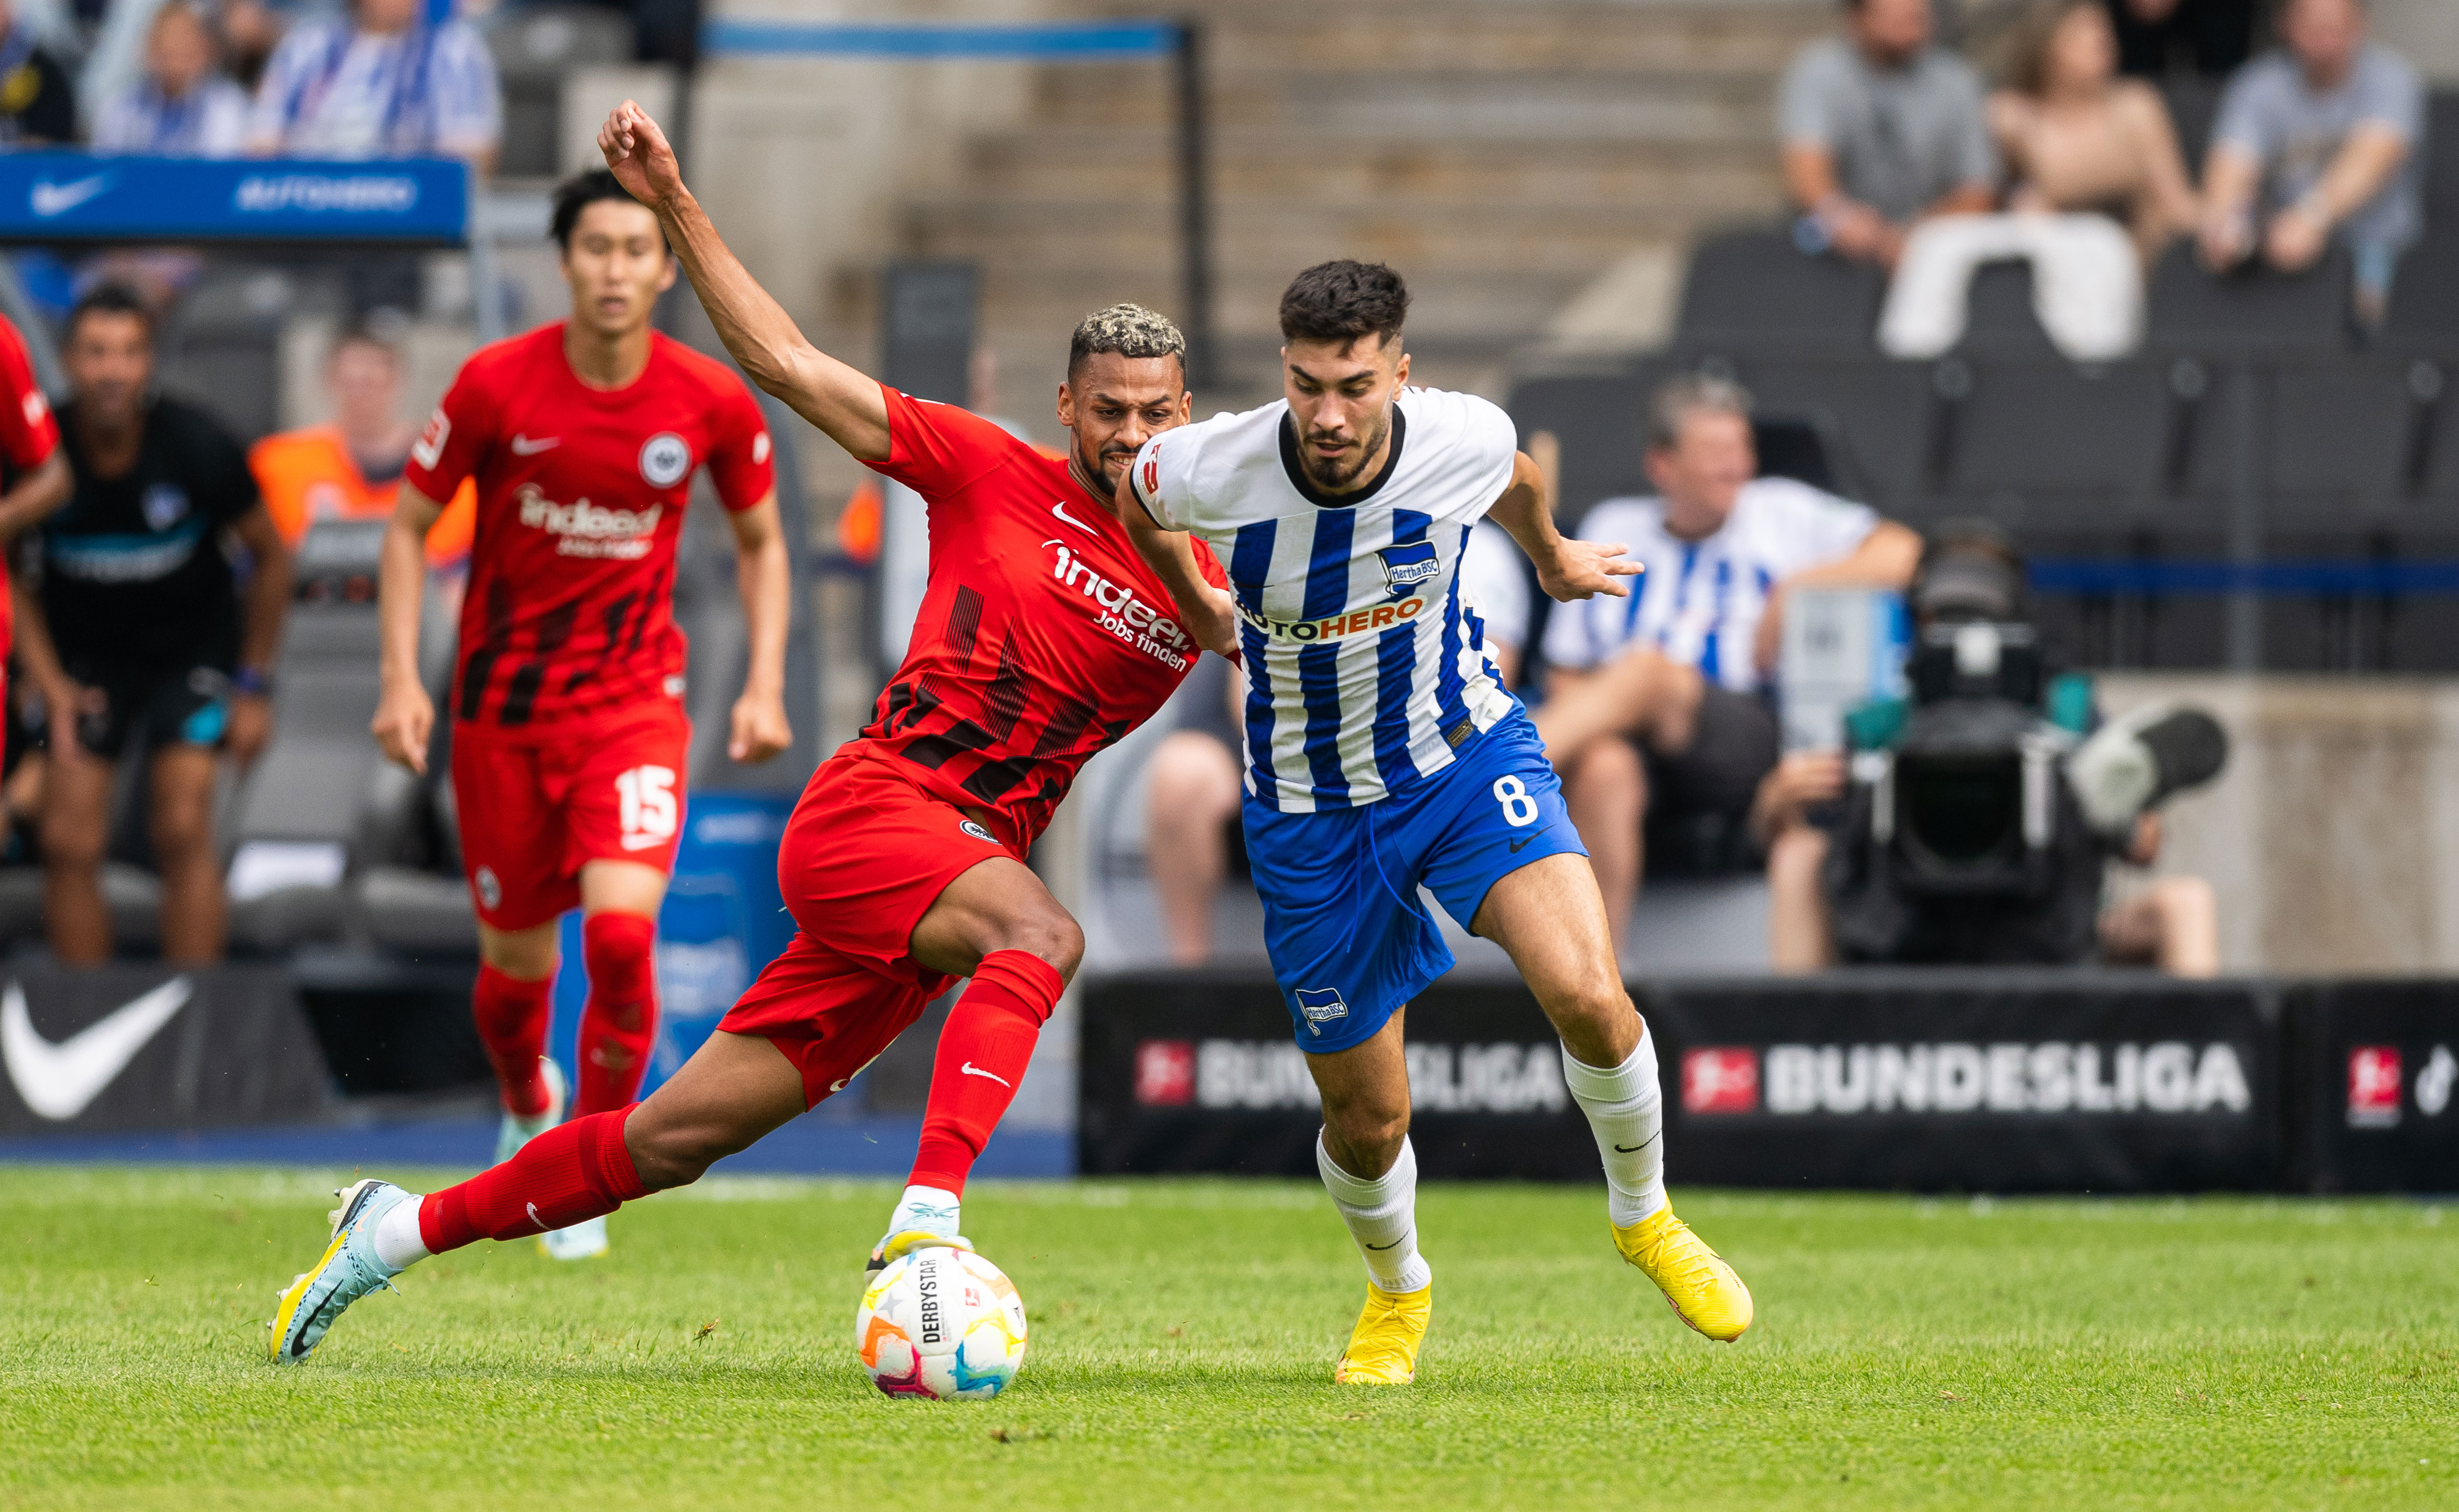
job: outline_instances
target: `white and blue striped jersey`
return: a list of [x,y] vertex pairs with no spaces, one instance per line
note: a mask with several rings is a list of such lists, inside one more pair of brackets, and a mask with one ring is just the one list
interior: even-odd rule
[[1240,618],[1249,693],[1246,710],[1247,790],[1264,806],[1293,812],[1364,806],[1450,766],[1462,743],[1509,715],[1516,705],[1487,656],[1484,625],[1458,573],[1472,528],[1511,483],[1516,430],[1501,409],[1478,397],[1411,387],[1396,397],[1387,464],[1366,489],[1337,496],[1319,494],[1302,473],[1286,401],[1170,430],[1145,446],[1131,474],[1135,494],[1157,523],[1205,539],[1226,566]]

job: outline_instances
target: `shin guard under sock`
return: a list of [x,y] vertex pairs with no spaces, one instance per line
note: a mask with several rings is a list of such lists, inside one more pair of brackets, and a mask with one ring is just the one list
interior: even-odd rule
[[532,1236],[615,1211],[623,1203],[643,1196],[647,1190],[624,1144],[623,1127],[629,1107],[570,1120],[531,1139],[508,1161],[468,1181],[420,1199],[420,1237],[430,1253],[439,1254],[486,1237],[501,1241]]
[[655,921],[638,914],[609,912],[587,916],[582,931],[589,989],[578,1033],[576,1116],[627,1106],[636,1097],[646,1071],[656,1030]]
[[1621,1065],[1609,1068],[1588,1066],[1563,1051],[1566,1085],[1587,1118],[1599,1149],[1609,1190],[1610,1222],[1625,1228],[1653,1214],[1667,1203],[1663,1176],[1662,1099],[1653,1040],[1644,1026],[1640,1042]]
[[498,1082],[504,1107],[515,1116],[534,1119],[547,1109],[551,1092],[539,1066],[548,1032],[554,976],[529,980],[515,977],[482,963],[473,994],[473,1019]]
[[1351,1232],[1375,1285],[1390,1294],[1412,1292],[1430,1285],[1431,1268],[1419,1252],[1414,1209],[1417,1166],[1412,1144],[1404,1137],[1397,1161],[1381,1177],[1370,1181],[1344,1170],[1332,1158],[1319,1134],[1316,1152],[1318,1171],[1336,1208]]
[[1065,986],[1057,969],[1022,950],[1003,950],[985,956],[950,1016],[938,1041],[921,1137],[909,1184],[961,1195],[969,1172],[1014,1097],[1031,1059],[1041,1024],[1050,1017]]

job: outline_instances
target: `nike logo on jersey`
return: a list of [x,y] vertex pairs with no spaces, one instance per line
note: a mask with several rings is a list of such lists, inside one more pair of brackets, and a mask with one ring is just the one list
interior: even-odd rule
[[50,1042],[33,1027],[22,987],[12,980],[0,997],[0,1055],[13,1086],[29,1109],[46,1120],[68,1121],[81,1114],[194,995],[191,979],[182,975],[132,1000],[60,1043]]
[[969,1060],[962,1063],[960,1068],[962,1075],[982,1077],[996,1082],[1014,1090],[1013,1083],[996,1074],[980,1068],[974,1067]]
[[1068,514],[1062,502],[1052,505],[1052,512],[1061,521],[1089,534],[1100,534],[1092,528]]
[[536,454],[559,446],[559,436],[534,440],[522,434],[516,433],[510,443],[511,449],[515,455],[526,456]]
[[1536,837],[1532,835],[1520,838],[1509,842],[1508,847],[1510,853],[1517,854]]

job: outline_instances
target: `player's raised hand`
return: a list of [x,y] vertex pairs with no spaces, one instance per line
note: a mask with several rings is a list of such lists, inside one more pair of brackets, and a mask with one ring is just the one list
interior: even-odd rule
[[793,736],[780,697],[746,692],[731,708],[728,758],[739,764],[751,765],[766,762],[790,747]]
[[1552,599],[1565,602],[1585,599],[1600,595],[1620,598],[1629,597],[1630,588],[1619,579],[1636,577],[1644,572],[1643,564],[1626,558],[1627,543],[1598,543],[1561,537],[1550,560],[1540,559],[1535,562],[1541,587]]
[[679,162],[661,127],[634,101],[627,99],[613,111],[599,132],[599,144],[608,167],[629,194],[652,210],[678,198],[684,192]]
[[434,707],[424,688],[413,682],[394,682],[389,680],[383,690],[370,730],[387,758],[421,776],[426,775],[428,751],[434,722]]

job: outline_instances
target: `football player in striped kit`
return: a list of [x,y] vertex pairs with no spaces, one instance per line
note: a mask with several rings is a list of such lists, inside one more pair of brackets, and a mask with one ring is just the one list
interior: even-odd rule
[[[1504,947],[1562,1038],[1566,1084],[1591,1124],[1609,1186],[1609,1218],[1619,1252],[1656,1282],[1681,1319],[1712,1339],[1733,1340],[1750,1324],[1753,1301],[1737,1275],[1669,1209],[1663,1184],[1661,1102],[1655,1048],[1621,982],[1598,887],[1538,735],[1488,659],[1483,622],[1458,579],[1471,528],[1488,514],[1528,552],[1545,591],[1560,601],[1629,593],[1624,547],[1566,539],[1555,530],[1542,478],[1503,411],[1478,397],[1410,387],[1401,332],[1410,296],[1391,268],[1341,260],[1302,272],[1282,296],[1284,400],[1170,431],[1144,446],[1120,499],[1137,547],[1169,585],[1187,624],[1214,651],[1243,654],[1248,679],[1244,829],[1276,976],[1325,1107],[1317,1166],[1369,1269],[1369,1297],[1335,1378],[1365,1385],[1410,1381],[1430,1314],[1432,1271],[1418,1250],[1402,1008],[1454,960],[1418,897],[1424,887],[1461,926]],[[1205,581],[1189,536],[1229,564],[1227,592]]]

